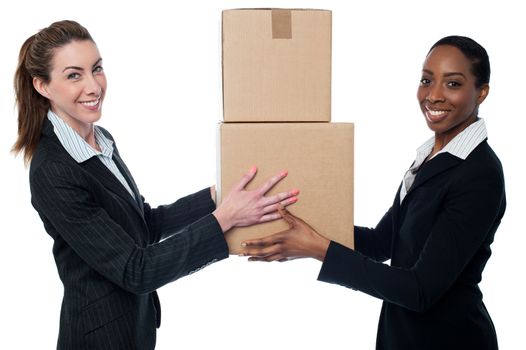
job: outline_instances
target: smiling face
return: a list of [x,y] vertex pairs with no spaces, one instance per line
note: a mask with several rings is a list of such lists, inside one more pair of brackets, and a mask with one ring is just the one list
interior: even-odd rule
[[417,93],[417,97],[429,128],[435,132],[437,138],[441,139],[444,145],[477,119],[478,107],[484,100],[490,87],[486,84],[477,89],[475,83],[476,79],[471,70],[471,63],[460,50],[453,46],[447,45],[442,45],[434,48],[428,55],[424,63],[421,80]]
[[89,40],[73,41],[55,50],[50,73],[50,81],[46,83],[35,77],[34,84],[37,91],[50,100],[51,109],[55,113],[83,137],[90,133],[94,122],[98,121],[101,116],[102,105],[106,89],[106,78],[102,66],[102,60],[95,43]]

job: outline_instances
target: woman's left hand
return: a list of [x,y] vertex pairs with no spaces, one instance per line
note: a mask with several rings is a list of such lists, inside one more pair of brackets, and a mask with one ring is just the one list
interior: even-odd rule
[[325,257],[330,241],[318,233],[309,225],[306,222],[292,214],[286,209],[280,206],[279,211],[282,217],[289,225],[289,229],[285,230],[264,238],[244,241],[242,245],[244,248],[243,256],[249,256],[249,261],[284,261],[299,258],[311,257],[323,261]]

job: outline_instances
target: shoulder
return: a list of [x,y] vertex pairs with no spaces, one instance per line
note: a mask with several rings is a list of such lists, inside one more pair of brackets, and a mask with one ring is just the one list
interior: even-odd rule
[[77,180],[82,177],[82,172],[79,165],[69,154],[60,143],[55,135],[42,135],[30,164],[29,174],[30,186],[33,188],[43,181],[57,182]]
[[50,162],[58,162],[67,161],[68,158],[71,158],[67,152],[64,148],[60,143],[58,139],[55,135],[49,135],[43,134],[38,143],[37,148],[32,158],[29,173],[31,178],[35,172],[46,164]]
[[502,165],[498,157],[486,141],[484,141],[474,149],[453,174],[453,183],[462,189],[476,191],[482,197],[489,198],[494,195],[500,198],[504,197],[505,189],[504,175]]
[[484,141],[475,148],[466,159],[464,163],[466,170],[473,172],[477,172],[481,174],[492,175],[496,176],[503,179],[503,168],[500,160],[496,154],[490,146],[487,141]]

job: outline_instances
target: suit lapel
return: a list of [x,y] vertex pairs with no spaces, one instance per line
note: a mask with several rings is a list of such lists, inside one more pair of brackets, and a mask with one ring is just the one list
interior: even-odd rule
[[[424,163],[421,167],[411,187],[408,191],[402,203],[400,203],[400,195],[401,185],[399,188],[393,204],[393,232],[399,232],[401,223],[407,209],[407,203],[411,201],[411,194],[418,188],[433,178],[460,164],[463,160],[448,153],[441,153],[434,158]],[[392,236],[392,253],[396,250],[395,246],[398,238],[398,233]]]
[[441,153],[434,158],[424,163],[420,169],[415,179],[413,184],[407,193],[408,196],[412,192],[417,188],[422,185],[430,179],[436,176],[461,163],[462,159],[459,158],[448,153]]
[[138,206],[138,202],[133,198],[127,190],[106,166],[96,157],[93,157],[80,164],[86,170],[96,177],[103,185],[107,189],[120,197],[130,204],[137,212],[143,218],[143,210]]
[[142,199],[137,186],[127,167],[120,157],[120,156],[116,148],[115,149],[113,154],[113,158],[119,170],[123,175],[134,193],[137,204],[142,212],[144,211]]

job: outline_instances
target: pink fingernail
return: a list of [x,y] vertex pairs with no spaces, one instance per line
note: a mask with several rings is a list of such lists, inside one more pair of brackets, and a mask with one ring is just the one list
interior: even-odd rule
[[294,197],[292,199],[291,197],[291,202],[294,203],[296,203],[298,200],[298,198]]
[[292,195],[298,195],[300,193],[299,189],[294,189],[291,191]]
[[280,174],[281,177],[284,177],[288,175],[288,171],[282,171]]

